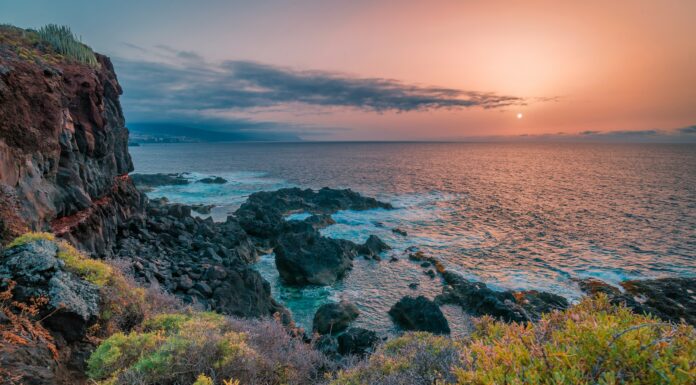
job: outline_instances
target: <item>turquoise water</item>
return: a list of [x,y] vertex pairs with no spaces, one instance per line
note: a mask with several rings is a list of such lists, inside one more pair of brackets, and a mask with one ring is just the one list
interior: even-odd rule
[[[426,276],[419,265],[406,259],[404,249],[414,246],[442,260],[447,267],[499,289],[535,289],[551,291],[575,300],[580,294],[573,277],[596,277],[615,284],[625,279],[696,274],[696,146],[690,145],[523,144],[347,143],[278,143],[151,145],[131,148],[137,172],[191,172],[192,181],[212,174],[229,180],[225,185],[194,184],[156,189],[149,196],[165,196],[176,202],[216,204],[213,217],[221,221],[253,192],[292,186],[349,188],[394,204],[395,210],[344,211],[332,215],[337,223],[321,231],[324,235],[361,242],[374,233],[394,248],[381,262],[358,260],[348,277],[330,288],[285,288],[278,278],[272,255],[262,257],[256,267],[271,283],[274,295],[291,309],[300,324],[310,327],[312,315],[321,303],[342,298],[352,299],[363,311],[356,323],[388,333],[392,326],[385,312],[403,295],[422,294],[432,298],[441,291],[441,283]],[[465,318],[454,308],[445,309],[455,331],[466,329]],[[397,227],[409,233],[405,237],[391,231]],[[409,283],[419,283],[418,290],[409,289]],[[387,262],[391,255],[398,257],[399,262]]]

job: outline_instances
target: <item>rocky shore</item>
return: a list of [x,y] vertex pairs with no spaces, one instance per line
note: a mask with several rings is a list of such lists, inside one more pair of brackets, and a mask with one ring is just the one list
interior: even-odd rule
[[[134,169],[128,150],[128,133],[118,97],[122,92],[109,58],[96,54],[97,66],[68,60],[31,39],[30,32],[2,26],[0,45],[0,245],[0,360],[0,380],[17,377],[30,384],[79,384],[119,377],[124,384],[122,368],[115,367],[109,376],[86,364],[100,342],[113,336],[156,340],[161,346],[182,342],[184,333],[213,341],[203,347],[190,343],[189,348],[204,353],[224,342],[241,352],[257,349],[246,361],[266,370],[258,352],[266,353],[274,381],[256,383],[279,383],[299,370],[277,373],[280,368],[301,367],[294,351],[312,359],[311,375],[296,383],[313,382],[348,355],[366,356],[376,351],[383,338],[373,331],[350,325],[361,315],[356,305],[344,302],[323,305],[317,312],[311,332],[295,328],[290,311],[272,297],[270,284],[252,267],[260,254],[274,252],[276,268],[284,284],[293,286],[330,285],[344,278],[358,257],[379,261],[391,247],[373,234],[362,244],[323,236],[319,230],[334,223],[331,215],[340,210],[392,209],[391,205],[346,189],[286,189],[254,193],[222,223],[192,215],[192,211],[203,213],[211,207],[177,204],[161,199],[148,199],[144,192],[159,186],[192,183],[182,174],[129,175]],[[549,312],[561,312],[571,307],[566,299],[555,294],[532,291],[494,291],[483,283],[470,281],[445,267],[438,258],[409,249],[408,253],[432,279],[442,280],[443,292],[433,300],[420,295],[403,297],[388,312],[399,331],[424,331],[440,335],[450,334],[450,325],[440,309],[441,304],[455,304],[472,316],[490,316],[505,322],[534,323]],[[654,315],[667,322],[696,325],[696,281],[693,277],[623,282],[619,288],[594,280],[579,280],[578,285],[590,295],[602,293],[614,304],[622,304],[637,313]],[[285,327],[281,334],[262,333],[246,324],[241,326],[218,314],[246,318],[280,320]],[[212,175],[199,183],[224,184],[227,180]],[[282,342],[287,349],[281,353],[263,350]],[[287,220],[292,213],[309,213],[305,220]],[[407,238],[405,230],[395,228],[394,233]],[[145,351],[154,344],[133,347]]]

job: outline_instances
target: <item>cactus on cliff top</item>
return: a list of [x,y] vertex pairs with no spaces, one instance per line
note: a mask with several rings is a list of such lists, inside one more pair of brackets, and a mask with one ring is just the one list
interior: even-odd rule
[[38,34],[41,40],[52,46],[55,51],[64,57],[75,60],[79,62],[87,64],[93,67],[98,67],[99,64],[92,49],[80,41],[67,26],[60,26],[53,24],[49,24],[38,29]]

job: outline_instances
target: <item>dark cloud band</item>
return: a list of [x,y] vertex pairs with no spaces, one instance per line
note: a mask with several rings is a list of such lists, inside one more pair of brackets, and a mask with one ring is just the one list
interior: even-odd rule
[[180,65],[130,60],[115,60],[126,92],[123,103],[139,118],[146,118],[146,114],[179,114],[207,110],[245,109],[299,103],[316,106],[355,108],[370,111],[408,111],[478,107],[488,109],[524,104],[525,100],[518,97],[446,88],[411,85],[394,80],[378,78],[359,78],[335,73],[316,71],[299,71],[247,61],[229,61],[217,66],[205,65],[196,56]]

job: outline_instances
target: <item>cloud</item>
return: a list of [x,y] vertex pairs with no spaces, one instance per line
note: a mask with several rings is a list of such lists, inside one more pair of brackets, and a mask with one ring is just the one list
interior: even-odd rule
[[692,143],[696,138],[696,125],[677,129],[658,129],[606,131],[588,130],[579,132],[575,134],[562,132],[545,134],[528,134],[518,135],[513,137],[509,136],[486,137],[487,140],[495,141],[497,140],[502,141],[520,139],[520,140],[543,141],[591,142],[609,142],[620,143],[624,142],[645,143]]
[[476,107],[490,109],[526,104],[523,98],[492,93],[408,84],[393,79],[356,77],[338,73],[322,71],[302,71],[249,61],[227,61],[217,65],[206,63],[196,53],[177,51],[165,46],[159,46],[158,51],[171,53],[172,63],[122,59],[114,60],[121,81],[126,91],[122,100],[130,117],[139,120],[150,120],[155,117],[201,117],[213,111],[247,111],[251,109],[284,107],[303,105],[327,108],[350,108],[381,113]]

